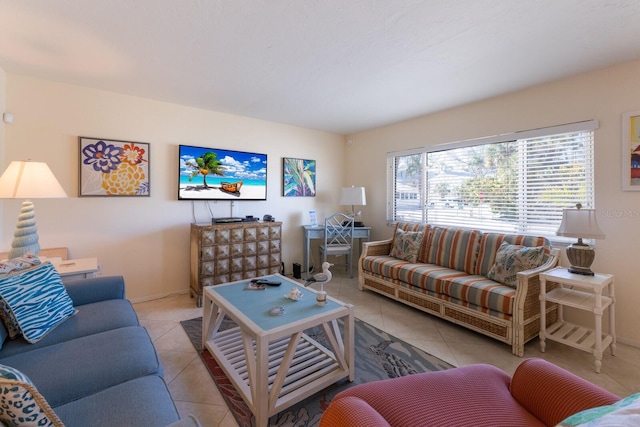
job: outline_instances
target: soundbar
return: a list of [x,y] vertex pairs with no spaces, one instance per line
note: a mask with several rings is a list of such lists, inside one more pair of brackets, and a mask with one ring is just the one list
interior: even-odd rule
[[222,218],[213,218],[213,223],[234,223],[243,222],[243,218],[237,217],[224,217]]

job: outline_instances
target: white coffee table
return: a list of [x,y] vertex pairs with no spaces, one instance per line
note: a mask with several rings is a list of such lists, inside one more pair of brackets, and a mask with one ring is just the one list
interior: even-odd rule
[[[354,381],[354,307],[328,296],[326,305],[321,307],[316,304],[315,296],[316,292],[280,275],[272,275],[265,278],[282,282],[281,286],[258,290],[245,290],[248,280],[221,285],[204,287],[203,296],[203,345],[207,348],[233,384],[255,416],[257,427],[266,426],[270,417],[343,378]],[[305,330],[315,326],[321,326],[329,343],[328,348],[305,334]],[[296,287],[304,294],[298,302],[285,298],[292,287]],[[232,319],[238,326],[223,331],[219,330],[225,315]],[[268,313],[272,307],[284,307],[284,314],[275,316]],[[344,337],[340,331],[337,322],[340,318],[344,319]]]

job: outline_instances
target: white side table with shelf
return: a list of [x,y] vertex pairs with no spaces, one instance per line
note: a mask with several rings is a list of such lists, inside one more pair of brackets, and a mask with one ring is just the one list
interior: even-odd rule
[[[565,267],[558,267],[540,274],[540,296],[541,308],[545,307],[546,302],[556,303],[558,307],[558,321],[546,328],[546,310],[541,309],[540,341],[541,351],[545,351],[546,339],[559,342],[593,354],[595,358],[595,369],[598,374],[601,368],[603,352],[610,346],[611,355],[615,354],[616,341],[615,328],[615,309],[614,276],[609,274],[601,274],[597,273],[593,276],[570,273]],[[564,321],[563,307],[571,307],[593,313],[595,323],[593,330]],[[602,333],[602,317],[607,308],[609,312],[609,324],[608,333]],[[547,292],[546,289],[548,283],[555,283],[559,286]]]
[[86,278],[96,277],[99,270],[97,257],[93,257],[91,258],[85,258],[62,260],[52,260],[52,263],[58,272],[63,281],[68,281]]

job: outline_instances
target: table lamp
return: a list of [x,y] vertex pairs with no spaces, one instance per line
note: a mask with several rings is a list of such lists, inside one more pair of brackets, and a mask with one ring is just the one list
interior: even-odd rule
[[366,206],[366,202],[365,187],[356,187],[352,186],[350,187],[345,187],[341,188],[340,200],[339,201],[340,205],[351,205],[351,211],[350,216],[354,217],[354,226],[359,227],[365,226],[362,221],[355,221],[355,217],[361,215],[361,211],[355,212],[355,205],[362,206]]
[[590,267],[595,257],[595,252],[593,248],[582,241],[583,238],[594,239],[603,239],[605,236],[598,226],[596,219],[596,214],[594,209],[582,209],[581,204],[577,204],[575,209],[564,209],[561,223],[556,233],[559,236],[573,237],[578,238],[577,242],[570,245],[566,248],[567,257],[572,266],[567,270],[572,273],[592,276],[595,274],[591,271]]
[[[46,163],[42,162],[22,161],[12,161],[0,178],[0,198],[7,199],[60,198],[67,197],[66,193],[57,180]],[[17,258],[29,252],[37,255],[40,251],[33,203],[29,200],[25,200],[22,205],[16,229],[9,254],[10,259]]]

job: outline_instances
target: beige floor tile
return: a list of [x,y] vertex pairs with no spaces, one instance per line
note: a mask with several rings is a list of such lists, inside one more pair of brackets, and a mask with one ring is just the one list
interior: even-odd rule
[[199,420],[203,427],[216,427],[224,425],[233,426],[238,424],[229,424],[228,415],[230,415],[234,423],[235,422],[226,405],[217,405],[197,403],[190,402],[176,401],[175,403],[181,418],[187,417],[189,415],[193,415]]
[[208,404],[222,405],[226,405],[224,399],[216,386],[198,355],[193,361],[180,372],[178,376],[169,383],[169,389],[174,400]]
[[164,375],[163,374],[165,380],[168,384],[184,371],[186,367],[193,362],[197,358],[199,361],[199,356],[194,352],[162,351],[158,350],[158,354],[163,367]]
[[196,352],[188,336],[180,324],[176,324],[173,328],[168,331],[154,341],[155,349],[167,351],[177,351]]
[[154,341],[175,327],[179,323],[172,320],[152,320],[143,318],[139,320],[141,325],[146,328],[152,340]]
[[229,410],[218,427],[238,427],[238,424],[235,419],[232,413]]

